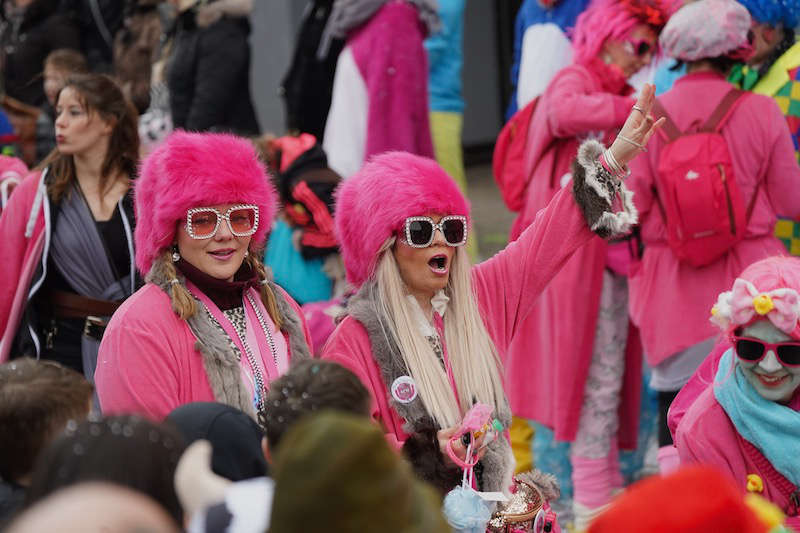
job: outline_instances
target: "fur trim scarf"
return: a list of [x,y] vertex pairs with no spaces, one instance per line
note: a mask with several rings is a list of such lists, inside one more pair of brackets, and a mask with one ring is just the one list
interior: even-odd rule
[[[231,347],[231,340],[217,324],[215,320],[203,305],[199,305],[197,312],[185,321],[197,340],[194,348],[202,354],[204,366],[215,400],[221,403],[235,407],[246,413],[255,420],[256,415],[250,393],[241,378],[240,363],[241,355],[238,349]],[[289,349],[292,362],[309,359],[310,353],[305,338],[301,319],[284,297],[281,289],[270,280],[269,284],[275,296],[279,312],[283,320],[282,330],[287,333]],[[153,266],[146,280],[153,283],[169,294],[170,290],[170,279],[164,271],[162,265],[157,261]],[[177,277],[180,283],[185,285],[185,279],[179,272]]]
[[[410,435],[404,446],[404,453],[411,461],[418,475],[444,492],[448,491],[460,483],[461,470],[443,463],[435,433],[440,429],[429,414],[419,395],[409,403],[398,403],[387,388],[386,393],[390,404],[405,421],[403,430]],[[392,337],[387,319],[380,314],[376,301],[376,286],[374,282],[370,282],[348,301],[347,313],[360,322],[368,333],[374,359],[379,366],[384,383],[392,385],[398,377],[411,375],[397,345]],[[475,472],[483,472],[479,477],[479,490],[506,492],[510,486],[514,465],[513,456],[510,445],[505,438],[499,438],[490,445]],[[511,423],[511,412],[505,397],[500,404],[495,406],[495,416],[508,428]]]

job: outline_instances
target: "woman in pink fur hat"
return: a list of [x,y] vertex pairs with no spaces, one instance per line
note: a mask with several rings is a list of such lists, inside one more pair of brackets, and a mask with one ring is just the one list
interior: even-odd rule
[[[356,373],[371,392],[373,401],[372,416],[384,426],[388,440],[406,453],[422,477],[446,491],[459,483],[466,450],[462,439],[450,440],[466,413],[476,401],[492,407],[494,416],[508,429],[512,417],[503,387],[501,360],[540,291],[578,248],[594,239],[595,233],[605,238],[627,230],[637,219],[627,190],[622,183],[623,169],[653,132],[653,122],[648,113],[654,89],[649,85],[609,151],[595,140],[583,143],[573,165],[574,186],[560,191],[521,237],[493,258],[472,268],[464,249],[469,225],[469,206],[455,182],[433,161],[406,153],[390,152],[375,157],[360,171],[342,185],[338,193],[335,220],[348,280],[359,290],[348,303],[347,313],[323,350],[322,357],[339,362]],[[481,447],[481,438],[475,444],[480,459],[477,478],[480,491],[507,491],[514,468],[510,444],[502,437]]]
[[711,319],[723,332],[723,341],[678,395],[670,410],[670,424],[675,436],[675,443],[682,463],[701,463],[715,466],[732,477],[741,490],[758,493],[781,508],[788,516],[786,526],[800,528],[800,361],[800,259],[791,257],[772,257],[752,264],[734,282],[731,290],[721,293],[712,311]]
[[143,162],[134,194],[138,223],[135,233],[137,268],[146,275],[147,284],[134,294],[113,316],[101,344],[95,384],[104,413],[138,412],[160,419],[181,404],[198,401],[216,401],[239,408],[254,417],[263,406],[268,383],[287,370],[290,361],[310,357],[309,336],[302,313],[296,303],[271,280],[259,258],[276,208],[276,194],[249,141],[231,135],[175,132]]

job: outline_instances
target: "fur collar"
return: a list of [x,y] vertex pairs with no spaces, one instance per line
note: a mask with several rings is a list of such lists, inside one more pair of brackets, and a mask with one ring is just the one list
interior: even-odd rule
[[[238,408],[255,419],[256,415],[250,393],[241,378],[239,349],[231,348],[230,338],[215,323],[214,319],[203,305],[197,305],[198,311],[185,321],[196,339],[195,348],[202,355],[205,370],[216,401]],[[283,331],[287,334],[292,363],[310,358],[310,354],[303,330],[301,319],[285,298],[281,289],[270,280],[270,287],[275,295],[279,311],[283,319]],[[169,294],[170,280],[165,273],[161,261],[156,260],[146,280],[153,283]],[[185,284],[185,278],[178,272],[178,279],[181,284]]]
[[[376,286],[374,282],[369,282],[363,286],[359,292],[348,301],[347,313],[361,323],[368,333],[374,359],[379,366],[384,383],[389,387],[400,377],[411,375],[397,345],[391,335],[387,320],[380,314],[376,301]],[[505,438],[499,438],[489,446],[486,454],[481,461],[484,468],[480,490],[505,492],[510,486],[514,468],[514,461],[510,445]],[[391,406],[406,421],[402,429],[409,434],[414,434],[436,425],[429,414],[419,395],[409,403],[401,403],[394,398],[389,388],[385,392]],[[503,397],[501,405],[495,406],[495,415],[507,429],[511,423],[511,412],[506,399]]]

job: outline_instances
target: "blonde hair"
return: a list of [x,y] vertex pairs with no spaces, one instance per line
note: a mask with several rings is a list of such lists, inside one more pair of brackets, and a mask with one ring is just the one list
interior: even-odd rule
[[[196,301],[183,283],[171,281],[178,280],[177,271],[171,257],[172,251],[166,250],[154,262],[151,273],[161,270],[162,274],[169,282],[168,293],[171,299],[172,309],[181,319],[185,320],[193,316],[197,311]],[[265,266],[257,257],[258,253],[250,253],[245,259],[245,263],[257,274],[260,281],[260,294],[261,300],[275,326],[279,329],[283,329],[283,321],[278,307],[277,298],[268,283],[262,283],[269,279]]]
[[387,330],[398,347],[412,377],[417,385],[420,397],[428,412],[441,428],[458,425],[466,411],[477,401],[497,408],[506,400],[501,375],[502,366],[495,346],[488,333],[479,312],[471,278],[471,266],[464,247],[456,248],[449,278],[445,291],[450,300],[444,317],[445,339],[449,360],[458,391],[458,402],[454,395],[447,375],[432,347],[417,326],[416,309],[407,297],[408,291],[403,281],[391,248],[395,241],[394,236],[384,243],[376,271],[378,313],[387,319]]

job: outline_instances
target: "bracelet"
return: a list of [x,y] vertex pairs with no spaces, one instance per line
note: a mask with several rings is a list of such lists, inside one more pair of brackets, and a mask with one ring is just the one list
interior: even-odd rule
[[623,179],[629,175],[630,171],[627,166],[624,167],[618,162],[610,149],[606,149],[602,156],[610,168],[611,174],[619,179]]
[[643,145],[624,136],[620,134],[616,137],[626,142],[635,146],[639,149],[644,152],[647,152],[647,148]]

